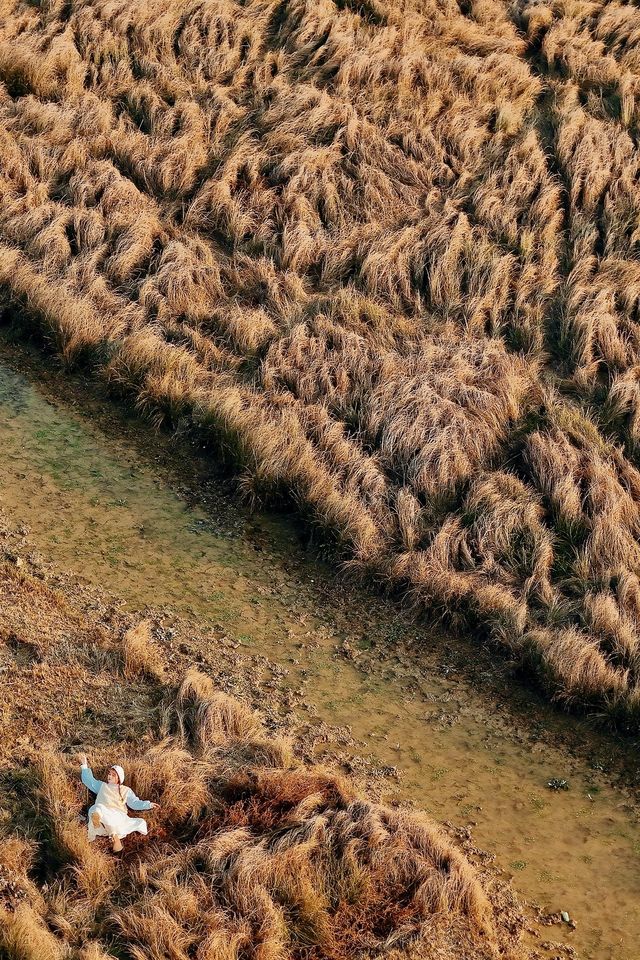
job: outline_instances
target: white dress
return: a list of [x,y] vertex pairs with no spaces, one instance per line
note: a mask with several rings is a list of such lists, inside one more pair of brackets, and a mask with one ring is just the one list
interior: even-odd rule
[[[130,788],[124,785],[110,784],[95,779],[90,768],[83,765],[81,772],[82,783],[97,795],[95,802],[88,811],[88,839],[92,841],[97,837],[106,836],[123,838],[134,832],[147,833],[147,823],[142,817],[130,817],[127,812],[127,806],[136,811],[151,809],[151,801],[141,801]],[[97,828],[93,826],[92,815],[95,811],[99,815],[101,826]]]

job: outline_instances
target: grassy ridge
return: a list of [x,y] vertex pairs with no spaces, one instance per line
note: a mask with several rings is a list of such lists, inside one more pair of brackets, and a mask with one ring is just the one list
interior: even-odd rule
[[158,422],[195,421],[218,439],[251,496],[292,495],[311,519],[334,533],[355,566],[445,616],[453,614],[522,661],[563,702],[637,720],[640,703],[640,475],[635,466],[639,436],[638,85],[640,81],[640,13],[617,2],[566,3],[440,2],[209,0],[188,4],[76,0],[35,4],[0,0],[0,283],[8,315],[37,325],[69,362],[88,363]]

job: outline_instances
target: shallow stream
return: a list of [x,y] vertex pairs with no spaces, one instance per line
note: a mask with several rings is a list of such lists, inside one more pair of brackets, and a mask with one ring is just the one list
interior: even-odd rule
[[[31,540],[48,560],[125,599],[131,608],[162,607],[223,628],[248,651],[264,654],[285,668],[291,684],[305,685],[310,708],[329,724],[350,727],[360,751],[371,755],[380,766],[399,769],[397,794],[456,826],[472,825],[474,843],[496,854],[497,865],[512,877],[517,893],[551,912],[566,910],[578,925],[541,928],[540,938],[572,944],[584,960],[640,960],[640,822],[636,794],[611,781],[619,747],[584,722],[560,716],[483,653],[470,676],[464,662],[471,648],[416,623],[391,605],[353,588],[303,548],[297,528],[285,518],[248,514],[218,481],[206,480],[198,492],[167,467],[167,458],[179,456],[166,437],[157,439],[157,457],[147,429],[103,400],[100,416],[83,394],[57,384],[49,371],[40,378],[17,350],[0,350],[0,502],[13,521],[29,524]],[[570,789],[554,791],[546,786],[550,778],[567,779]]]

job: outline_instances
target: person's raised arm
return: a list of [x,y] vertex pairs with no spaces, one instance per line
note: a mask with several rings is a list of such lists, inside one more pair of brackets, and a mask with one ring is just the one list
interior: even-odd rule
[[92,792],[97,794],[101,786],[101,782],[94,778],[91,768],[89,767],[86,754],[82,754],[80,758],[81,762],[81,782]]

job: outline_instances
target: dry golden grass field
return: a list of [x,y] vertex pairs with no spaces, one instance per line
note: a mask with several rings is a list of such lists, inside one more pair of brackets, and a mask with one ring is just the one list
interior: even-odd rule
[[640,189],[640,9],[617,0],[396,0],[0,0],[0,286],[4,319],[38,331],[69,361],[89,366],[160,424],[195,424],[217,442],[250,497],[291,498],[311,521],[332,534],[356,570],[507,650],[560,701],[635,722],[640,712],[640,357]]
[[[511,897],[492,876],[478,874],[458,847],[424,814],[371,802],[343,776],[301,761],[294,742],[266,732],[257,714],[211,681],[208,662],[203,671],[168,663],[172,654],[145,621],[132,625],[93,597],[87,610],[70,591],[49,585],[39,570],[2,559],[0,563],[0,664],[2,675],[0,766],[0,959],[5,960],[343,960],[384,955],[391,960],[523,960],[522,919]],[[92,798],[81,784],[73,743],[86,746],[97,778],[116,756],[138,794],[161,804],[148,815],[149,837],[127,837],[121,857],[110,853],[107,840],[88,843],[85,815]]]

